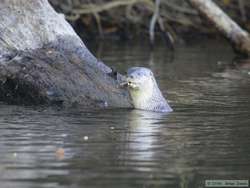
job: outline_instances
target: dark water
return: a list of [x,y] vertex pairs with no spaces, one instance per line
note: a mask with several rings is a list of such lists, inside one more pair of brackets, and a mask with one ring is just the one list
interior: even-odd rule
[[173,55],[163,46],[156,47],[154,54],[144,44],[133,44],[103,43],[94,53],[108,64],[114,66],[120,71],[124,71],[130,66],[148,66],[154,71],[163,93],[169,100],[174,112],[167,115],[137,110],[117,110],[82,111],[78,109],[61,109],[38,107],[27,107],[0,105],[0,187],[36,188],[43,187],[97,187],[118,188],[139,187],[143,188],[152,187],[181,187],[204,187],[205,179],[250,179],[250,70],[241,68],[249,65],[242,65],[232,66],[233,53],[227,45],[221,42],[210,42],[206,42],[179,47]]

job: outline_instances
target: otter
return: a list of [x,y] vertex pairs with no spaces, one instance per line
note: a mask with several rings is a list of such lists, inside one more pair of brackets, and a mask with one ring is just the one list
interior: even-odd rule
[[136,109],[140,109],[145,110],[159,112],[169,112],[173,111],[162,94],[160,90],[154,77],[153,73],[150,69],[142,67],[133,67],[128,69],[127,73],[126,84],[128,88],[133,104]]

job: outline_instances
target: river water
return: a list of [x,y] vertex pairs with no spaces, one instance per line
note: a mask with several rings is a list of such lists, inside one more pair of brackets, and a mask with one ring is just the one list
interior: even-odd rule
[[146,66],[152,69],[163,93],[167,98],[174,111],[169,114],[163,114],[137,110],[116,109],[112,110],[95,110],[63,109],[40,107],[25,107],[0,104],[0,187],[21,188],[69,187],[73,188],[88,187],[127,188],[131,187],[142,188],[154,187],[187,188],[204,187],[205,180],[218,179],[234,180],[250,178],[250,70],[242,67],[250,67],[248,64],[236,65],[232,64],[234,56],[229,46],[220,41],[216,42],[201,41],[201,42],[177,47],[173,54],[163,45],[156,46],[153,53],[143,42],[131,43],[105,42],[94,48],[94,54],[108,64],[124,73],[129,66]]

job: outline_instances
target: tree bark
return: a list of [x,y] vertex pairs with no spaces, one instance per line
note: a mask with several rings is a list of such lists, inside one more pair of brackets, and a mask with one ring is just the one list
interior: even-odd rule
[[236,52],[238,52],[249,56],[250,54],[250,37],[247,31],[244,30],[235,22],[227,15],[211,0],[188,0],[195,9],[196,9],[212,23],[213,23],[218,30],[231,42]]
[[0,3],[0,100],[13,103],[23,104],[44,104],[59,103],[72,105],[73,104],[78,104],[85,107],[131,107],[131,102],[127,91],[119,87],[119,83],[115,76],[110,76],[112,73],[111,69],[93,56],[89,51],[81,40],[76,34],[72,28],[65,20],[63,15],[56,13],[47,0],[2,0]]

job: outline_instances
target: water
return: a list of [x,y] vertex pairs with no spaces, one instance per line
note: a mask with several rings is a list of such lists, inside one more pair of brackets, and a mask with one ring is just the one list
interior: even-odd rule
[[151,68],[154,72],[161,89],[175,111],[167,115],[145,111],[116,109],[112,110],[97,110],[63,109],[40,107],[33,107],[11,106],[0,104],[0,187],[36,188],[59,187],[94,187],[120,188],[137,187],[145,188],[150,187],[181,187],[204,187],[205,179],[250,179],[250,89],[249,85],[250,81],[249,71],[238,66],[234,68],[230,66],[234,55],[229,47],[225,43],[212,41],[178,47],[174,55],[163,46],[158,46],[153,54],[144,44],[105,43],[96,48],[95,54],[110,65],[123,72],[130,66],[146,66]]

